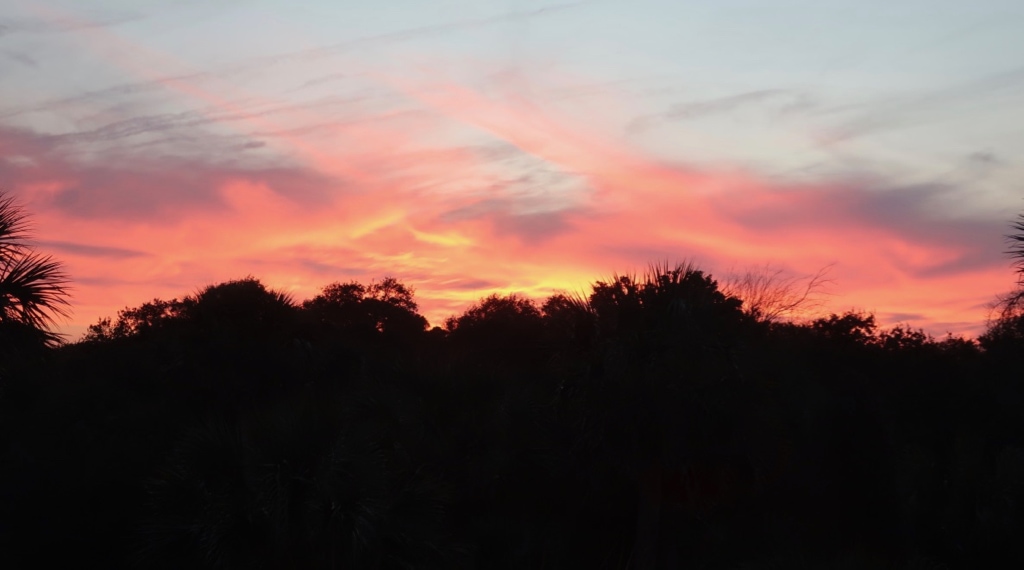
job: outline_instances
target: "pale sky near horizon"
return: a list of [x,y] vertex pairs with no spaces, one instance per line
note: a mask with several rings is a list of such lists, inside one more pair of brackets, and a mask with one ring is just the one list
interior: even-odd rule
[[74,283],[73,316],[62,328],[74,338],[96,319],[156,297],[180,297],[208,284],[251,275],[302,300],[330,282],[394,276],[415,287],[424,314],[435,324],[490,292],[518,292],[539,298],[655,262],[692,260],[718,277],[767,264],[798,277],[832,264],[824,310],[868,309],[884,324],[907,323],[936,334],[980,332],[991,300],[1016,282],[1003,238],[1024,203],[1024,3],[1005,1],[595,1],[564,4],[521,0],[345,2],[110,0],[0,1],[0,188],[12,193],[33,217],[39,249],[65,261]]

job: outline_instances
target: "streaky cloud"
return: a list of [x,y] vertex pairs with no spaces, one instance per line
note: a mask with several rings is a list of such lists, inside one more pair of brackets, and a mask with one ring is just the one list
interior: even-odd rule
[[[950,118],[950,106],[977,105],[988,100],[986,104],[998,105],[1000,101],[991,99],[1012,89],[1024,88],[1024,67],[1014,67],[1001,72],[961,82],[939,90],[853,104],[821,109],[815,112],[821,115],[841,114],[853,114],[852,118],[844,120],[820,139],[823,144],[830,145],[846,142],[866,135],[927,124]],[[1003,105],[1016,109],[1017,101],[1003,101]]]
[[29,68],[39,68],[39,62],[34,58],[28,54],[20,51],[7,50],[3,52],[8,59]]
[[93,257],[119,259],[125,259],[150,256],[151,254],[143,251],[116,247],[91,245],[71,242],[42,240],[35,242],[44,249],[50,249],[66,254],[87,257]]
[[810,106],[806,95],[787,89],[764,89],[711,99],[677,104],[661,113],[639,117],[630,122],[627,128],[627,132],[638,133],[664,123],[697,119],[730,112],[743,106],[781,100],[783,104],[780,108],[780,112],[791,112],[804,109]]
[[[26,113],[61,107],[88,101],[105,99],[111,96],[132,94],[166,89],[167,84],[198,82],[214,79],[222,79],[255,70],[265,72],[273,67],[301,61],[314,61],[338,55],[361,47],[373,45],[384,45],[512,21],[534,18],[564,11],[590,4],[594,0],[585,0],[580,2],[567,3],[520,11],[513,11],[489,17],[465,19],[425,26],[413,27],[398,31],[360,37],[317,47],[303,49],[276,55],[254,57],[196,72],[163,76],[140,82],[129,82],[68,97],[43,102],[37,105],[0,112],[0,119],[15,117]],[[10,23],[7,28],[13,32],[22,28],[24,24]],[[85,28],[105,27],[101,22],[82,24]],[[4,25],[0,20],[0,35],[3,35]]]
[[87,21],[83,20],[53,19],[0,18],[0,38],[7,36],[64,33],[97,28],[108,28],[143,19],[140,14],[123,14],[119,15],[109,15],[99,19]]

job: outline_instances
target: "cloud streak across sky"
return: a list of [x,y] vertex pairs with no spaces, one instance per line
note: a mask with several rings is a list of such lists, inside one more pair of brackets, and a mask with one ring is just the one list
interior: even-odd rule
[[[1014,282],[1002,237],[1021,204],[1022,120],[1013,114],[1024,101],[1024,43],[1007,27],[963,23],[1022,20],[1021,10],[994,1],[968,15],[934,3],[862,21],[804,7],[779,8],[788,18],[758,17],[758,3],[731,2],[723,9],[655,2],[574,4],[454,2],[429,12],[399,1],[393,14],[316,2],[293,12],[274,2],[92,4],[89,10],[54,3],[13,11],[0,25],[0,98],[0,183],[32,212],[39,248],[65,261],[75,283],[71,334],[127,305],[183,295],[203,285],[251,274],[302,299],[331,281],[395,276],[415,287],[426,316],[435,324],[492,291],[519,291],[539,298],[561,289],[577,290],[616,271],[642,270],[648,262],[694,260],[717,275],[770,263],[799,276],[833,263],[828,310],[871,309],[887,324],[908,320],[934,333],[979,333],[987,302]],[[883,16],[918,21],[901,35]],[[842,39],[852,26],[863,43]],[[826,26],[846,29],[830,40]]]

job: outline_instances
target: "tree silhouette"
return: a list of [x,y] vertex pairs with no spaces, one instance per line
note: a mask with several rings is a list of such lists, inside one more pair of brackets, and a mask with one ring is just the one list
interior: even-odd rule
[[811,324],[811,330],[825,338],[835,342],[863,345],[874,342],[877,328],[874,315],[850,311],[842,315],[832,314],[828,317],[815,319]]
[[1006,237],[1011,242],[1011,247],[1008,252],[1015,260],[1014,264],[1017,270],[1018,276],[1018,284],[1024,288],[1024,214],[1021,214],[1018,221],[1011,226],[1017,232]]
[[877,335],[876,342],[882,349],[892,352],[901,353],[909,353],[913,351],[919,351],[927,347],[935,344],[935,340],[923,330],[919,329],[913,329],[906,325],[898,325],[887,330],[882,331]]
[[120,310],[116,319],[103,318],[88,328],[84,341],[104,341],[118,339],[144,337],[162,331],[175,324],[188,325],[209,335],[230,333],[248,335],[260,329],[272,329],[285,325],[294,314],[296,306],[288,294],[269,289],[258,280],[250,276],[245,278],[207,286],[195,294],[172,300],[155,299],[137,307]]
[[1024,213],[1011,226],[1015,233],[1005,236],[1011,247],[1006,252],[1013,260],[1013,266],[1017,274],[1016,290],[1000,296],[994,304],[995,318],[990,319],[987,329],[979,338],[982,347],[989,351],[1010,353],[1024,345]]
[[340,333],[351,339],[365,340],[382,335],[392,338],[408,339],[410,335],[421,333],[426,329],[427,321],[416,312],[418,307],[414,299],[414,290],[392,277],[386,277],[379,282],[374,282],[367,286],[354,281],[343,283],[336,282],[325,286],[317,296],[302,303],[302,308],[323,328],[335,333]]
[[1013,223],[1011,227],[1016,232],[1006,236],[1011,248],[1005,252],[1013,259],[1013,266],[1017,274],[1017,287],[1015,291],[1001,297],[996,304],[999,309],[999,317],[1005,320],[1010,319],[1024,317],[1024,214],[1021,214],[1017,222]]
[[183,318],[187,306],[195,302],[194,298],[186,297],[184,301],[155,299],[137,307],[120,310],[116,319],[102,318],[96,323],[89,326],[83,340],[88,341],[105,341],[146,335],[161,329],[171,322]]
[[62,337],[52,330],[56,317],[66,317],[68,313],[68,279],[61,263],[48,256],[33,252],[29,246],[30,231],[25,213],[17,205],[12,197],[0,193],[0,326],[5,337],[34,336],[51,345],[59,343]]
[[816,295],[830,280],[825,277],[832,266],[826,266],[804,280],[795,276],[786,276],[782,269],[772,270],[767,265],[763,269],[745,272],[728,280],[722,287],[724,294],[743,300],[743,311],[762,322],[773,322],[818,308],[821,301]]
[[460,330],[478,332],[485,329],[505,329],[510,330],[527,329],[534,327],[540,323],[541,314],[535,304],[530,299],[514,293],[504,296],[493,294],[484,298],[478,303],[473,305],[458,317],[449,318],[445,323],[448,331],[453,333]]
[[459,316],[447,319],[445,325],[449,335],[449,342],[465,361],[488,367],[500,362],[505,369],[518,368],[532,362],[541,355],[543,328],[543,321],[541,312],[533,301],[518,294],[512,293],[505,296],[494,294],[482,299]]
[[251,327],[277,327],[287,320],[295,308],[294,302],[288,294],[268,288],[252,276],[206,287],[195,297],[195,301],[186,303],[182,312],[186,318],[193,319],[203,326],[211,328],[228,327],[232,329],[247,329]]

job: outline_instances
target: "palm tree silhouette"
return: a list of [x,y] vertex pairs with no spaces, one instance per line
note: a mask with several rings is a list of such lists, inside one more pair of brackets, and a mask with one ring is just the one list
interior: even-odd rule
[[1024,304],[1024,214],[1020,214],[1018,221],[1011,226],[1016,232],[1005,237],[1010,243],[1010,248],[1006,253],[1010,255],[1014,260],[1014,264],[1017,274],[1017,291],[1011,294],[1005,301],[1005,308],[1004,315],[1008,315],[1015,311],[1019,311],[1022,304]]
[[987,351],[1005,352],[1005,354],[1016,354],[1024,338],[1024,214],[1021,214],[1016,222],[1011,225],[1015,233],[1005,236],[1011,247],[1005,253],[1014,259],[1013,265],[1017,274],[1017,286],[1014,291],[999,296],[993,306],[995,314],[988,324],[987,329],[978,339],[982,347]]
[[1024,214],[1021,214],[1018,221],[1011,226],[1017,233],[1007,236],[1011,244],[1011,248],[1008,253],[1015,258],[1015,265],[1019,275],[1019,279],[1024,285]]
[[33,252],[27,244],[30,235],[29,226],[25,214],[12,197],[0,193],[0,329],[5,337],[36,337],[50,345],[59,343],[62,337],[51,329],[55,324],[55,317],[66,317],[68,313],[68,279],[61,263],[49,256]]

